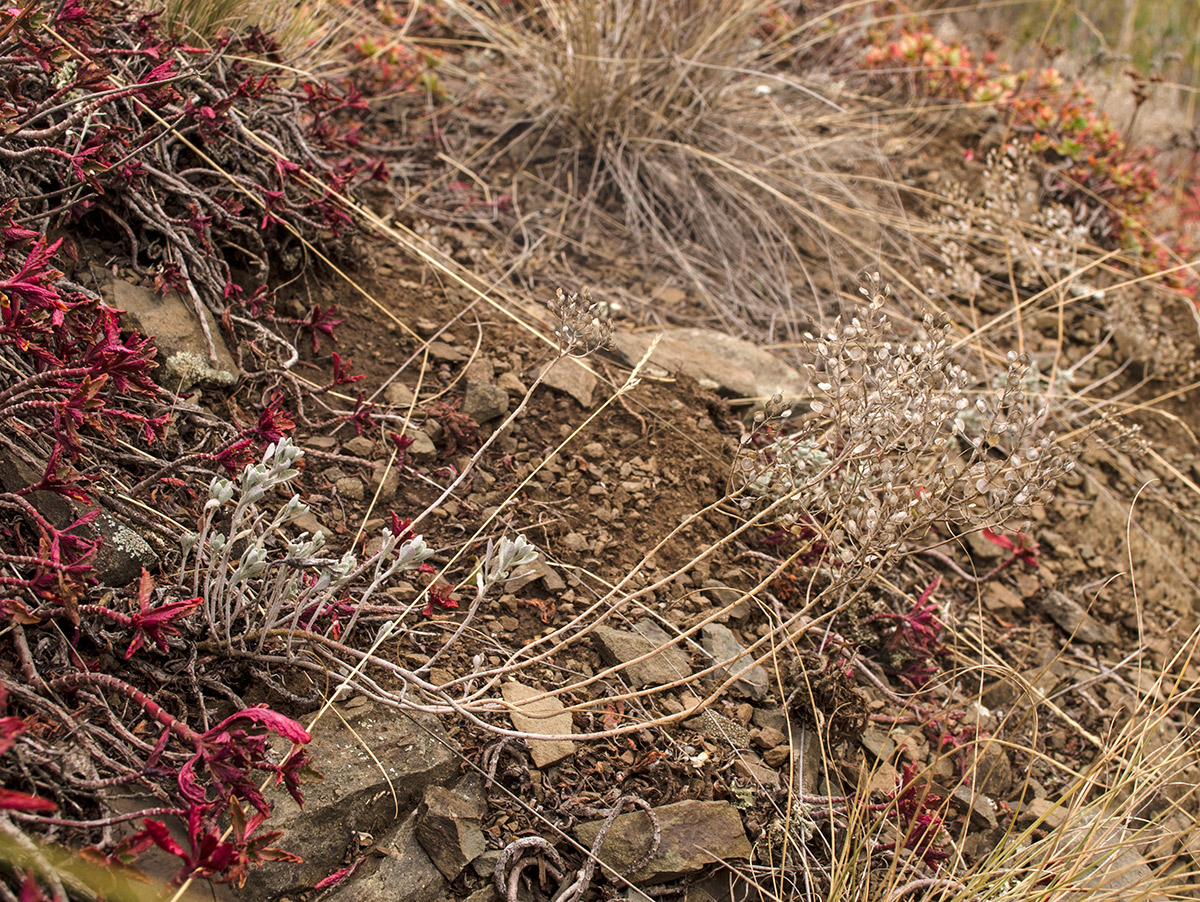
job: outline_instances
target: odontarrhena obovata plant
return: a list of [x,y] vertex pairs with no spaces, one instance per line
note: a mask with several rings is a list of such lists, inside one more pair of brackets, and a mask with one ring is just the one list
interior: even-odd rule
[[770,506],[769,521],[794,532],[816,535],[841,558],[878,558],[925,534],[935,521],[964,526],[994,526],[1029,515],[1073,466],[1074,447],[1062,447],[1054,433],[1040,431],[1047,417],[1044,398],[1031,390],[1029,357],[1009,352],[1002,377],[983,384],[952,357],[945,316],[925,315],[913,340],[896,342],[884,308],[891,291],[874,272],[864,277],[864,302],[852,316],[838,318],[820,335],[810,335],[812,396],[805,414],[794,419],[778,397],[757,416],[736,457],[731,487],[744,513]]

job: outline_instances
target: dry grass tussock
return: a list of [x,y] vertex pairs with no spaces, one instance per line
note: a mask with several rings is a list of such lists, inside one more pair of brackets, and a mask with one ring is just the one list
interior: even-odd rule
[[552,4],[452,4],[504,62],[494,81],[515,108],[506,133],[520,136],[509,145],[518,165],[551,156],[555,164],[552,180],[569,196],[560,240],[587,249],[605,235],[680,274],[727,327],[773,341],[797,341],[796,323],[809,322],[822,294],[812,283],[849,275],[835,260],[861,260],[864,245],[874,258],[892,240],[878,226],[889,218],[886,205],[855,181],[857,173],[877,167],[876,142],[885,139],[880,123],[861,121],[844,86],[816,70],[800,75],[799,55],[818,42],[826,21],[814,16],[784,34],[764,27],[771,5],[754,0],[611,0],[601,3],[571,0]]

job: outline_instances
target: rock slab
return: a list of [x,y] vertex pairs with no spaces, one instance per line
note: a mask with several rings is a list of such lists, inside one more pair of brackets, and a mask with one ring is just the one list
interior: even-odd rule
[[[378,841],[367,861],[358,872],[328,898],[328,902],[428,902],[439,898],[448,883],[416,838],[417,818],[413,813]],[[274,898],[245,895],[246,899]]]
[[[752,850],[738,811],[726,802],[686,800],[654,809],[662,833],[658,849],[647,864],[627,878],[638,884],[660,883],[693,874],[713,863],[750,858]],[[651,843],[652,827],[649,816],[643,811],[639,810],[616,818],[599,851],[599,861],[618,872],[623,872],[645,855]],[[579,825],[574,832],[582,846],[591,849],[604,821],[597,820]]]
[[617,356],[632,367],[643,357],[657,334],[662,337],[650,360],[651,366],[656,365],[671,373],[681,373],[693,378],[702,385],[734,399],[767,399],[778,391],[788,400],[806,395],[808,382],[805,376],[753,343],[711,330],[699,328],[670,328],[658,333],[638,333],[618,332],[613,336],[613,348]]
[[237,382],[239,369],[223,339],[219,328],[207,310],[201,310],[216,352],[216,360],[211,359],[203,325],[197,317],[196,306],[173,291],[162,297],[150,288],[133,284],[120,279],[113,279],[104,291],[112,305],[124,311],[123,324],[137,328],[143,334],[153,336],[162,367],[156,374],[158,382],[171,391],[186,391],[196,385],[229,386]]
[[[601,655],[609,665],[625,665],[622,671],[629,684],[635,688],[653,685],[664,685],[692,675],[692,670],[687,654],[677,645],[669,645],[671,638],[663,629],[653,622],[645,622],[635,626],[631,632],[602,626],[596,628],[593,633]],[[645,660],[637,660],[645,656]]]
[[1041,603],[1042,610],[1061,628],[1080,642],[1087,644],[1115,644],[1120,640],[1115,630],[1110,626],[1101,622],[1091,615],[1083,606],[1060,591],[1053,590],[1048,593]]
[[509,410],[510,400],[507,393],[496,385],[489,382],[469,381],[466,388],[462,410],[480,424],[487,423],[504,415]]
[[139,577],[143,568],[151,572],[157,572],[160,562],[159,557],[142,536],[133,529],[110,514],[102,511],[94,522],[93,528],[104,538],[97,551],[93,564],[101,584],[116,587],[127,585]]
[[433,440],[424,430],[411,430],[405,435],[413,441],[407,450],[413,459],[427,461],[438,457],[438,451]]
[[[501,687],[503,698],[517,709],[510,712],[515,729],[528,733],[567,734],[574,732],[572,717],[565,711],[563,703],[556,697],[547,697],[534,701],[528,701],[535,696],[542,695],[541,691],[515,681],[509,681]],[[574,742],[567,740],[534,740],[527,740],[531,756],[536,767],[542,769],[574,754]]]
[[974,790],[968,786],[960,784],[951,793],[950,801],[966,814],[972,827],[976,829],[993,829],[997,827],[998,821],[995,802],[990,798],[982,793]]
[[504,591],[508,593],[515,593],[526,586],[536,581],[540,580],[547,591],[555,592],[564,590],[567,586],[560,574],[554,569],[539,555],[535,560],[525,567],[514,577],[506,581]]
[[986,742],[974,747],[968,754],[967,773],[971,780],[973,788],[994,798],[1007,798],[1014,781],[1011,759],[1005,749],[997,743]]
[[587,408],[591,406],[597,379],[595,375],[582,364],[573,358],[565,357],[550,363],[544,370],[543,384],[555,391],[568,395],[578,402],[582,407]]
[[759,902],[764,899],[769,899],[770,895],[758,891],[757,887],[734,869],[721,868],[686,886],[683,902]]
[[[138,578],[143,568],[156,573],[160,562],[159,556],[140,534],[120,519],[106,511],[101,511],[93,522],[77,528],[76,534],[88,540],[100,537],[102,541],[92,562],[98,580],[102,586],[121,587]],[[42,517],[58,528],[65,528],[89,510],[55,492],[40,490],[28,494],[26,498]],[[0,447],[0,489],[7,492],[18,492],[39,483],[42,474],[15,454]]]
[[485,852],[485,842],[480,823],[486,809],[478,778],[462,782],[454,790],[441,786],[427,786],[417,814],[416,839],[447,881],[454,881],[470,862]]
[[1067,805],[1058,803],[1046,798],[1036,798],[1031,800],[1019,809],[1018,816],[1022,822],[1031,822],[1040,820],[1048,829],[1053,830],[1060,828],[1067,822],[1069,811]]
[[[746,650],[730,629],[718,623],[711,623],[701,629],[701,646],[713,659],[715,663],[728,666],[716,673],[716,679],[722,682],[731,674],[743,670],[751,661],[750,656],[743,656]],[[764,698],[770,688],[769,678],[765,669],[760,665],[756,665],[730,685],[730,693],[757,700]]]
[[[302,811],[285,793],[275,791],[272,828],[285,830],[281,845],[304,856],[304,863],[271,863],[252,870],[240,897],[247,902],[273,898],[282,892],[312,888],[314,884],[344,866],[344,857],[361,833],[379,839],[415,808],[427,786],[449,783],[458,777],[458,746],[446,734],[436,717],[400,712],[370,703],[341,711],[343,719],[333,716],[323,718],[315,729],[309,749],[315,767],[324,775],[322,781],[304,784],[305,806]],[[428,863],[428,858],[414,838],[410,842]],[[442,874],[429,862],[440,882]],[[364,742],[379,764],[367,753]]]

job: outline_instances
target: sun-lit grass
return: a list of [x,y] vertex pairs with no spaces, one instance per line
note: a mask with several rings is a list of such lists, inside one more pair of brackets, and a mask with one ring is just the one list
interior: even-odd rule
[[[1062,722],[1060,711],[1029,686],[1004,727],[973,742],[981,762],[989,747],[1001,748],[1016,761],[1036,763],[1063,780],[1046,811],[1018,801],[1001,813],[999,827],[981,857],[969,863],[970,835],[983,829],[932,783],[936,760],[917,770],[913,785],[934,792],[926,811],[958,827],[939,832],[935,847],[946,856],[936,870],[922,868],[919,858],[905,849],[892,857],[879,851],[898,840],[896,801],[881,802],[884,762],[863,773],[853,802],[841,812],[838,800],[789,799],[790,821],[772,871],[760,867],[745,875],[771,898],[803,898],[834,902],[890,902],[925,898],[951,902],[1141,902],[1194,898],[1199,871],[1186,850],[1197,844],[1195,767],[1198,738],[1185,713],[1195,704],[1197,687],[1178,676],[1197,643],[1194,632],[1139,702],[1132,716],[1103,737],[1089,736],[1090,753],[1072,765],[1039,749],[1047,733],[1062,731],[1082,738],[1079,728]],[[951,770],[962,775],[950,785],[970,787],[973,779],[986,780],[989,775],[962,768],[951,754]],[[1031,799],[1028,766],[1018,767],[1014,794]],[[874,805],[869,806],[865,787],[875,787]],[[827,854],[813,856],[814,845],[827,845]],[[1021,684],[1020,676],[1010,670],[1009,679]],[[993,677],[1007,670],[997,663]]]
[[293,59],[311,47],[321,44],[336,11],[337,4],[322,0],[212,0],[164,0],[159,3],[148,3],[151,9],[161,7],[164,21],[191,40],[206,43],[210,42],[224,29],[235,31],[249,27],[258,27],[277,41],[286,60]]

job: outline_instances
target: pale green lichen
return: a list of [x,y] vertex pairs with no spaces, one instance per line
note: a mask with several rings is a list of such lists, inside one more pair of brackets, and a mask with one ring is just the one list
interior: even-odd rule
[[203,355],[190,351],[180,351],[169,356],[165,363],[165,371],[168,377],[168,385],[173,388],[178,384],[178,391],[185,391],[197,384],[205,384],[226,387],[237,383],[237,374],[226,369],[215,368]]

